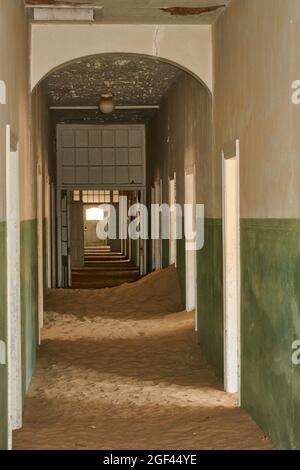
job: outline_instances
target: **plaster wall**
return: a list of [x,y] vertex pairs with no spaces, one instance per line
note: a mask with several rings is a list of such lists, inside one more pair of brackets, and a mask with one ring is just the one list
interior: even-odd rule
[[33,205],[33,194],[30,187],[26,182],[30,180],[30,166],[28,169],[28,163],[30,152],[30,142],[28,120],[28,116],[30,104],[29,65],[29,52],[30,42],[27,20],[21,0],[0,0],[0,7],[1,12],[0,19],[0,79],[4,81],[6,85],[6,105],[0,105],[0,155],[1,161],[0,184],[0,220],[5,220],[6,216],[5,211],[5,193],[6,189],[5,178],[5,126],[9,124],[15,137],[19,142],[20,152],[21,172],[24,177],[22,180],[22,192],[26,192],[27,197],[22,199],[21,210],[22,218],[33,216],[33,212],[31,209]]
[[211,89],[212,83],[212,52],[211,25],[119,25],[115,24],[109,25],[99,25],[33,24],[32,28],[31,89],[48,73],[60,65],[78,58],[94,54],[109,53],[134,53],[148,55],[176,63],[194,74],[205,83],[207,87]]
[[[30,85],[30,34],[28,20],[22,0],[0,0],[0,80],[4,82],[6,90],[5,104],[0,104],[0,249],[2,262],[0,268],[0,339],[7,344],[7,323],[6,248],[6,140],[5,135],[6,125],[10,125],[12,132],[19,144],[20,172],[20,212],[21,222],[20,231],[21,253],[21,298],[22,364],[23,396],[24,398],[30,382],[37,352],[37,235],[36,212],[36,167],[38,158],[43,159],[45,169],[47,173],[47,151],[42,139],[47,140],[46,131],[42,123],[41,115],[44,98],[36,93],[31,102]],[[0,365],[0,448],[4,450],[7,446],[7,370],[5,365]],[[35,117],[32,118],[32,109],[35,109]],[[40,151],[36,149],[39,141]]]
[[[215,366],[218,373],[222,375],[223,362],[222,315],[222,296],[221,277],[222,273],[221,228],[221,223],[214,223],[213,216],[213,197],[212,188],[213,184],[212,163],[212,101],[211,94],[196,80],[186,73],[170,90],[156,116],[150,123],[147,130],[148,192],[148,200],[151,200],[150,187],[162,179],[163,195],[163,202],[168,204],[168,177],[172,178],[176,171],[176,202],[183,205],[185,201],[185,170],[191,170],[195,164],[196,178],[196,203],[205,205],[205,241],[204,248],[197,253],[197,273],[198,317],[199,333],[198,338],[204,353]],[[185,240],[177,240],[177,269],[181,287],[183,303],[185,298]],[[163,267],[167,266],[169,262],[169,245],[167,239],[163,243]],[[151,269],[151,244],[148,244],[148,269]]]
[[[1,258],[5,261],[1,263],[0,272],[1,285],[0,290],[0,324],[1,328],[0,339],[7,344],[7,313],[6,306],[7,302],[6,269],[6,185],[6,125],[10,125],[13,134],[19,143],[20,169],[21,203],[21,220],[34,216],[34,194],[30,180],[32,176],[30,161],[30,135],[29,120],[30,98],[29,71],[29,36],[28,25],[22,0],[0,0],[0,80],[4,81],[6,90],[5,104],[0,104],[0,186]],[[0,365],[1,378],[0,387],[0,448],[7,449],[7,369],[5,365]]]
[[300,387],[299,368],[292,363],[292,342],[300,337],[300,299],[299,290],[300,236],[299,223],[300,209],[299,200],[300,162],[299,158],[300,142],[300,107],[291,103],[292,82],[300,79],[300,57],[298,51],[300,36],[300,4],[298,0],[233,0],[217,22],[213,29],[214,63],[214,101],[213,108],[215,135],[213,180],[214,188],[213,215],[216,221],[222,219],[222,177],[221,150],[229,141],[240,139],[240,195],[241,217],[241,400],[243,406],[273,441],[275,446],[284,449],[300,449],[299,421],[300,411],[299,393]]
[[300,144],[299,122],[300,118],[300,106],[291,104],[292,82],[300,78],[300,59],[297,46],[300,39],[300,4],[298,0],[263,0],[233,0],[217,22],[213,30],[214,60],[214,88],[215,144],[214,158],[216,198],[214,208],[215,217],[221,217],[221,151],[223,146],[236,139],[240,139],[240,170],[241,218],[298,218],[300,214],[299,196],[300,162],[298,155]]

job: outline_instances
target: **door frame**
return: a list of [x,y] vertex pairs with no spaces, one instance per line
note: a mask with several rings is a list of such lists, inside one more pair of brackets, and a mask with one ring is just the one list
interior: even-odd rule
[[224,306],[223,310],[224,328],[224,383],[225,391],[232,393],[238,393],[240,403],[240,366],[241,362],[240,353],[240,320],[240,222],[240,177],[239,172],[240,150],[240,145],[239,140],[235,140],[224,147],[222,151],[222,217],[223,239],[223,297]]
[[52,279],[52,289],[58,285],[57,282],[57,243],[56,222],[57,218],[56,203],[56,192],[55,185],[52,181],[51,186],[51,257]]
[[[169,177],[169,204],[170,208],[169,227],[169,235],[170,233],[169,241],[169,263],[170,265],[174,264],[177,268],[177,224],[176,209],[173,214],[171,212],[172,202],[176,208],[177,197],[176,196],[176,172],[173,173],[173,178]],[[172,223],[173,225],[174,239],[173,244],[174,242],[174,254],[172,251],[171,243],[172,227]],[[172,185],[174,193],[172,196]]]
[[43,212],[43,174],[42,163],[38,161],[37,166],[37,212],[38,234],[38,302],[39,336],[39,344],[41,344],[41,331],[44,325],[44,259],[44,235]]
[[[195,310],[195,332],[198,328],[197,313],[197,254],[196,250],[192,251],[188,251],[186,248],[185,252],[186,268],[186,310],[191,311]],[[192,199],[193,209],[193,230],[196,231],[196,168],[195,163],[193,166],[185,170],[185,204],[189,203],[190,198]],[[188,266],[191,265],[193,269],[193,273],[192,286],[188,273]],[[187,180],[192,176],[193,182],[192,186]],[[191,292],[190,299],[187,294],[189,288]],[[190,242],[185,241],[185,247]]]
[[51,184],[50,177],[46,175],[45,182],[45,214],[47,218],[47,255],[47,288],[52,288],[52,253],[51,249],[52,243],[52,234],[51,223],[52,225],[51,216]]
[[19,145],[18,140],[14,136],[9,125],[6,125],[6,196],[7,228],[7,363],[8,385],[8,448],[12,449],[12,431],[22,427],[22,379],[21,334],[21,263],[20,240],[20,174]]
[[[147,272],[147,240],[142,238],[140,238],[140,273],[143,277]],[[147,207],[147,194],[146,189],[142,189],[141,191],[140,189],[140,204],[144,206],[145,207]],[[143,229],[141,232],[143,233]]]
[[[57,269],[58,281],[57,283],[59,288],[64,288],[71,287],[71,270],[70,247],[70,226],[69,213],[70,195],[70,191],[62,188],[57,188]],[[66,253],[65,258],[68,258],[67,263],[64,267],[63,262],[63,242],[64,244],[64,249]],[[65,219],[65,225],[63,225],[63,214]],[[66,237],[66,240],[63,240],[63,233]]]
[[[68,222],[69,238],[69,253],[70,267],[69,271],[71,274],[71,281],[70,285],[72,288],[72,268],[84,267],[84,256],[85,240],[84,238],[85,234],[84,230],[85,212],[84,204],[82,200],[78,201],[73,201],[71,197],[69,197],[68,219],[69,223]],[[82,242],[81,247],[82,248],[81,253],[81,263],[77,265],[73,265],[74,258],[72,250],[72,243],[74,240],[74,230],[72,222],[73,211],[76,207],[80,209],[81,221],[77,222],[82,225],[78,226],[80,227],[76,227],[80,233]]]
[[[157,270],[162,269],[162,256],[163,258],[162,249],[161,226],[162,219],[161,217],[161,213],[159,210],[159,219],[158,223],[159,235],[159,239],[155,239],[154,242],[154,256],[155,262],[154,261],[155,268],[153,269]],[[155,181],[154,186],[154,203],[159,206],[159,209],[161,207],[163,199],[162,194],[163,189],[162,186],[162,179],[158,180],[160,181]]]

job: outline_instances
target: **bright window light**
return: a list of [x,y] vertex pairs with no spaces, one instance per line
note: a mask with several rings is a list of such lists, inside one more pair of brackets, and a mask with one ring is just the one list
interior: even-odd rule
[[104,210],[100,208],[91,208],[86,210],[86,220],[89,221],[103,221],[104,219]]

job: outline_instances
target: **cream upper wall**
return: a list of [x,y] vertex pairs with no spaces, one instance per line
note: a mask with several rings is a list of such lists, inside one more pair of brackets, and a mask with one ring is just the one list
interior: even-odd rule
[[197,203],[205,205],[205,217],[212,217],[212,161],[211,134],[212,112],[211,94],[199,82],[186,73],[169,91],[163,102],[159,111],[148,125],[147,140],[148,168],[148,185],[152,187],[155,181],[163,180],[163,190],[164,202],[168,202],[168,178],[173,176],[176,171],[176,193],[177,203],[185,204],[185,170],[191,170],[195,165],[196,171],[196,183]]
[[32,169],[30,163],[29,115],[30,103],[29,62],[29,34],[27,21],[22,0],[0,0],[0,79],[6,83],[6,104],[0,106],[0,220],[4,220],[6,217],[5,177],[6,167],[5,161],[6,157],[5,149],[6,143],[5,133],[6,125],[10,125],[14,136],[18,139],[19,144],[21,175],[21,218],[29,218],[33,215],[34,199],[34,195],[30,181],[32,174]]
[[213,29],[214,63],[214,113],[215,133],[214,172],[215,188],[214,217],[221,217],[221,150],[223,145],[236,138],[240,139],[240,168],[241,218],[300,218],[300,106],[293,105],[291,101],[291,85],[294,80],[300,80],[300,0],[233,0]]
[[212,83],[212,47],[211,26],[205,25],[191,26],[187,25],[103,25],[32,24],[31,89],[49,72],[60,65],[74,59],[89,55],[105,53],[134,53],[154,56],[177,63],[197,76],[211,89]]

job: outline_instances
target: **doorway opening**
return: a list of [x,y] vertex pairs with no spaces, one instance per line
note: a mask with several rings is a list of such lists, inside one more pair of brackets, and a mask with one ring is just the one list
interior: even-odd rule
[[224,297],[224,379],[225,391],[232,393],[240,393],[240,215],[239,192],[239,141],[237,140],[225,148],[222,153],[222,175],[223,197],[223,275]]
[[[139,203],[142,197],[140,191],[127,191],[114,189],[81,190],[77,189],[73,190],[61,190],[61,226],[59,230],[61,237],[61,246],[59,263],[62,269],[62,287],[83,288],[98,288],[113,287],[126,282],[132,282],[140,278],[142,262],[141,258],[141,241],[123,237],[123,232],[128,233],[128,227],[130,220],[122,206],[123,199],[126,199],[128,207]],[[109,228],[110,221],[115,228],[113,236],[110,237]],[[123,226],[120,231],[120,222]]]

